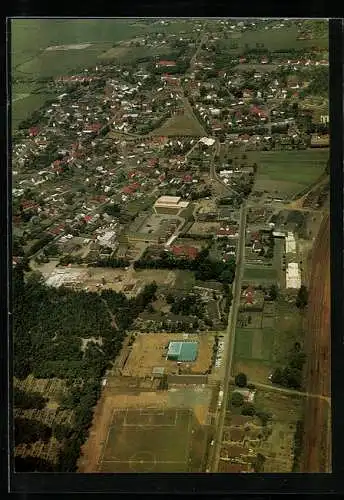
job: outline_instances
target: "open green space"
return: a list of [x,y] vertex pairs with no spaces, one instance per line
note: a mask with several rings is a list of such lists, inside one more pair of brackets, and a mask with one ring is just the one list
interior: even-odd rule
[[[272,372],[274,368],[284,366],[289,354],[294,347],[295,343],[299,343],[302,349],[304,333],[302,327],[303,315],[294,303],[287,302],[281,297],[275,303],[275,311],[273,316],[267,311],[268,315],[263,315],[263,328],[252,328],[252,326],[243,328],[236,328],[233,374],[242,371],[247,374],[250,379],[259,382],[266,383],[268,375]],[[268,326],[269,322],[266,320],[271,320],[271,326]]]
[[164,45],[156,47],[149,47],[145,46],[133,47],[118,46],[112,47],[107,50],[99,55],[98,58],[102,61],[127,62],[132,62],[140,58],[147,57],[161,56],[171,53],[171,47]]
[[275,269],[271,267],[255,266],[245,266],[243,280],[251,282],[251,284],[258,283],[264,283],[268,282],[275,281],[277,277],[277,273]]
[[324,171],[329,155],[328,150],[312,149],[307,150],[293,151],[272,151],[252,152],[247,155],[251,161],[256,162],[258,167],[254,190],[262,191],[266,190],[277,196],[279,195],[294,195],[313,183]]
[[252,49],[256,48],[256,44],[263,44],[266,49],[273,51],[274,50],[289,49],[298,49],[315,46],[322,48],[328,48],[328,36],[319,36],[310,40],[297,40],[298,31],[296,26],[286,28],[273,30],[269,28],[264,30],[251,30],[241,33],[233,33],[231,37],[221,43],[230,49],[234,52],[241,52],[247,48]]
[[102,472],[157,472],[200,472],[202,467],[204,448],[204,444],[199,448],[200,442],[204,441],[205,435],[191,411],[187,409],[175,409],[165,410],[148,408],[140,410],[121,410],[114,413],[113,419],[106,443],[100,466]]
[[22,77],[26,75],[36,75],[39,77],[54,77],[70,73],[72,71],[77,71],[97,63],[99,54],[105,51],[111,47],[112,42],[102,42],[100,43],[92,44],[87,48],[75,50],[44,50],[40,52],[40,54],[21,64],[15,68],[15,72],[18,76]]
[[197,120],[190,113],[186,112],[181,115],[174,115],[170,118],[160,127],[153,132],[153,135],[166,136],[203,136],[204,132],[203,128]]
[[235,357],[253,359],[257,359],[265,361],[269,361],[272,359],[272,355],[274,340],[274,331],[269,328],[262,329],[244,328],[240,328],[236,330],[235,345]]
[[178,289],[182,289],[185,291],[191,291],[195,284],[195,276],[193,272],[192,271],[182,270],[176,270],[174,271],[175,275],[175,288]]
[[138,213],[143,211],[151,207],[154,202],[156,198],[156,196],[152,196],[148,197],[145,197],[139,198],[135,200],[130,201],[127,205],[126,210],[129,214],[133,215],[137,215]]

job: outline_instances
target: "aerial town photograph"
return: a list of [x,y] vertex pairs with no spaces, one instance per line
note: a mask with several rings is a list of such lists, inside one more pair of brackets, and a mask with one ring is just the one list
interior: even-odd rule
[[330,211],[328,19],[218,18],[119,18],[91,19],[13,18],[9,21],[11,85],[10,130],[10,156],[12,239],[12,300],[11,313],[14,464],[16,472],[134,473],[256,473],[331,472],[330,304]]

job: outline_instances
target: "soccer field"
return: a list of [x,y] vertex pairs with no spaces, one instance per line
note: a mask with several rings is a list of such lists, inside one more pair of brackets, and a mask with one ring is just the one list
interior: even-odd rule
[[166,410],[154,408],[115,410],[104,447],[103,453],[99,465],[99,472],[200,472],[202,467],[205,438],[205,434],[195,418],[192,411],[185,409],[172,409]]

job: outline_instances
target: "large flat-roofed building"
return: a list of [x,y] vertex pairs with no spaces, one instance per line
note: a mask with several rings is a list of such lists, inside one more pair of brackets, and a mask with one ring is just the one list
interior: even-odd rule
[[198,342],[175,342],[171,341],[168,347],[167,360],[182,362],[191,362],[197,360],[198,348]]
[[177,214],[181,210],[185,208],[189,205],[189,202],[183,201],[182,202],[181,197],[173,196],[162,196],[154,203],[154,209],[156,213],[166,213]]
[[288,232],[287,236],[285,240],[286,249],[286,253],[295,253],[296,251],[296,241],[294,236],[292,232]]
[[286,288],[289,289],[299,289],[301,286],[301,273],[299,268],[298,263],[292,263],[294,262],[290,263],[289,262],[286,272]]

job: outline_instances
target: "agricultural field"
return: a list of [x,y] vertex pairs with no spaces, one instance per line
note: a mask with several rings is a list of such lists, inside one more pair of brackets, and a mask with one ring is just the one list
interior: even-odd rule
[[247,328],[243,329],[236,329],[235,356],[239,358],[245,358],[259,360],[266,362],[268,362],[272,359],[274,339],[274,332],[271,328],[260,329]]
[[296,428],[296,422],[302,418],[303,399],[299,396],[287,394],[283,394],[276,391],[257,389],[255,400],[255,405],[258,409],[272,414],[271,424],[269,424],[271,432],[266,440],[261,441],[260,445],[256,449],[257,452],[262,454],[266,459],[264,465],[264,472],[278,472],[285,473],[293,471],[294,451],[294,436]]
[[168,46],[152,47],[147,47],[143,46],[137,47],[132,47],[117,45],[119,46],[112,47],[98,55],[99,60],[104,61],[110,61],[123,63],[124,62],[131,62],[143,57],[147,57],[162,56],[165,54],[169,54],[171,50]]
[[[55,378],[51,379],[38,379],[30,375],[22,381],[14,377],[14,388],[22,391],[27,394],[39,394],[47,400],[44,407],[40,409],[28,409],[14,408],[13,413],[15,418],[20,418],[37,421],[42,424],[53,428],[53,427],[61,425],[69,428],[73,426],[74,416],[74,412],[70,410],[60,410],[60,400],[69,393],[64,380]],[[55,437],[54,433],[48,441],[40,440],[28,443],[21,443],[15,447],[14,453],[16,457],[24,458],[26,457],[37,458],[51,461],[52,464],[57,464],[59,452],[63,446],[63,442]]]
[[191,136],[200,137],[204,135],[204,131],[203,128],[197,120],[190,114],[190,113],[186,112],[182,115],[177,114],[168,119],[162,126],[155,130],[154,129],[153,135],[166,136]]
[[296,195],[317,180],[324,171],[329,154],[328,150],[312,149],[313,150],[290,151],[268,151],[248,153],[247,156],[258,165],[256,180],[253,190],[260,191],[270,191],[276,198],[280,196],[290,198]]
[[[284,366],[287,357],[296,342],[302,344],[304,336],[302,326],[303,317],[295,305],[280,298],[274,303],[265,304],[262,312],[250,312],[240,313],[239,320],[240,327],[237,326],[235,342],[234,361],[233,373],[245,372],[252,383],[256,382],[267,383],[268,377],[275,367]],[[247,320],[250,316],[249,324]]]
[[277,272],[273,267],[261,266],[246,265],[244,269],[243,281],[248,282],[252,285],[256,285],[267,283],[275,282],[277,278]]
[[112,420],[100,464],[100,472],[200,472],[202,469],[204,442],[205,435],[191,411],[186,409],[169,409],[165,410],[149,408],[136,409],[115,411]]
[[235,33],[228,39],[223,41],[223,46],[229,48],[232,53],[241,52],[246,48],[256,48],[256,44],[263,44],[265,49],[272,50],[277,50],[294,48],[299,49],[306,47],[317,46],[324,48],[328,48],[328,37],[326,33],[310,40],[297,40],[298,30],[296,26],[274,30],[267,27],[264,31],[253,30],[242,33]]

